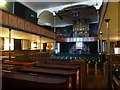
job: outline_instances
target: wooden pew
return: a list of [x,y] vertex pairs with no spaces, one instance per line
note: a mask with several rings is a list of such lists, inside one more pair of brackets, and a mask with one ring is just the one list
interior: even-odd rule
[[49,64],[43,63],[45,64],[37,63],[33,66],[36,67],[41,67],[48,68],[61,69],[70,70],[74,70],[79,69],[79,66],[75,66],[67,65],[62,65],[58,64],[60,65],[56,64]]
[[112,72],[112,79],[113,89],[116,90],[120,90],[120,76],[119,78],[120,74],[120,71],[116,71]]
[[23,73],[14,72],[13,74],[13,72],[7,73],[9,72],[5,73],[7,72],[2,72],[2,89],[4,90],[19,89],[23,90],[21,89],[37,90],[46,89],[44,90],[49,89],[60,89],[69,90],[69,83],[67,79],[68,78],[58,77],[51,77],[48,75],[44,76],[46,75],[39,76],[41,75],[37,76],[34,76]]
[[32,62],[24,62],[12,61],[8,61],[3,63],[4,64],[12,65],[19,66],[29,66],[31,67],[35,64]]
[[63,77],[67,78],[67,79],[69,82],[69,87],[73,89],[71,90],[76,90],[77,88],[76,84],[77,86],[76,79],[76,72],[75,71],[67,70],[58,69],[48,68],[44,68],[40,67],[42,68],[38,67],[32,67],[30,68],[24,67],[18,70],[18,71],[26,73],[29,73],[35,75],[33,74],[38,75],[43,75],[56,76]]
[[5,70],[16,71],[20,68],[25,66],[26,67],[30,67],[34,66],[34,63],[32,62],[25,62],[11,61],[7,61],[3,63],[2,64],[3,68],[1,69]]
[[79,72],[79,68],[81,67],[73,65],[69,65],[55,64],[42,64],[38,63],[34,65],[36,66],[34,67],[38,67],[42,68],[40,67],[44,68],[42,67],[47,68],[59,69],[66,70],[71,70],[76,72],[76,78],[75,83],[76,83],[79,89],[80,85],[80,80],[79,75],[80,77]]
[[50,64],[56,64],[69,65],[79,66],[79,75],[80,79],[79,77],[80,86],[79,84],[80,88],[83,88],[84,86],[85,80],[87,73],[86,62],[85,61],[77,60],[71,60],[73,61],[69,60],[63,60],[65,59],[61,60],[63,59],[58,60],[54,60],[51,59],[47,60],[46,59],[45,63]]

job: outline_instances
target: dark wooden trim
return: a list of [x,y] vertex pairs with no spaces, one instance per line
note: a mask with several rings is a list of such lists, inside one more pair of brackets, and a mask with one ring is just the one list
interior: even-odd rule
[[0,24],[0,26],[5,27],[3,28],[13,29],[19,31],[21,31],[32,34],[37,35],[39,36],[48,38],[52,39],[56,40],[55,39],[48,36],[47,36],[33,32],[29,32],[31,31],[21,29],[7,25],[3,24]]

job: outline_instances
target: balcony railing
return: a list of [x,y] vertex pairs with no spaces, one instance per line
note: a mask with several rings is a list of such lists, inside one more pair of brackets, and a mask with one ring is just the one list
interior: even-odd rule
[[46,29],[46,28],[41,27],[40,25],[34,24],[30,22],[28,22],[28,21],[23,19],[19,17],[9,13],[3,10],[0,10],[1,17],[0,18],[0,24],[5,27],[10,27],[12,29],[24,31],[32,33],[43,36],[54,39],[55,39],[54,35],[55,37],[55,33]]

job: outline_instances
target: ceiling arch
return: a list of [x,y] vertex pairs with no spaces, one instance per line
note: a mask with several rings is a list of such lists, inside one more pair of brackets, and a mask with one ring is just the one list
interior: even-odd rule
[[46,10],[42,12],[38,17],[39,19],[38,20],[38,24],[42,25],[51,26],[53,25],[54,21],[53,13],[49,12],[51,11]]
[[73,3],[65,5],[54,7],[44,9],[40,10],[37,10],[37,16],[39,16],[42,12],[46,10],[52,12],[54,16],[55,14],[56,16],[55,12],[57,12],[65,8],[79,5],[84,5],[93,6],[97,9],[99,9],[100,8],[102,4],[102,0],[87,0],[89,1],[86,0],[85,1]]
[[[44,9],[40,10],[37,10],[37,15],[39,19],[38,20],[38,24],[43,25],[54,27],[54,26],[57,27],[64,27],[69,25],[73,25],[73,23],[72,18],[73,18],[71,14],[70,14],[66,16],[62,16],[60,19],[59,11],[64,10],[66,8],[79,6],[83,6],[84,5],[89,7],[90,5],[90,7],[93,6],[96,10],[99,9],[102,4],[102,0],[96,0],[98,1],[94,0],[87,0],[89,1],[86,0],[85,1],[73,3],[65,5],[54,7]],[[90,21],[95,22],[96,22],[96,17],[95,19],[96,15],[91,16],[93,17],[90,16],[91,14],[89,15],[89,19],[93,19]],[[56,17],[55,19],[53,18]],[[95,12],[94,14],[96,14]],[[54,22],[55,20],[55,24]]]

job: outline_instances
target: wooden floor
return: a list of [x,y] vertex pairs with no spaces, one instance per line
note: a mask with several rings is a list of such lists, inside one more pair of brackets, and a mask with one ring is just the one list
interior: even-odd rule
[[89,89],[88,90],[90,89],[93,90],[101,90],[105,89],[103,90],[108,90],[107,87],[108,83],[107,85],[107,74],[102,72],[104,71],[99,69],[98,69],[96,74],[94,70],[89,70],[89,74],[88,72],[87,77],[85,83],[85,90]]
[[86,87],[82,90],[110,90],[108,87],[108,78],[107,71],[105,71],[102,69],[97,69],[97,72],[94,71],[96,70],[90,69],[89,68],[89,72],[87,74],[85,82],[85,86],[83,87]]

